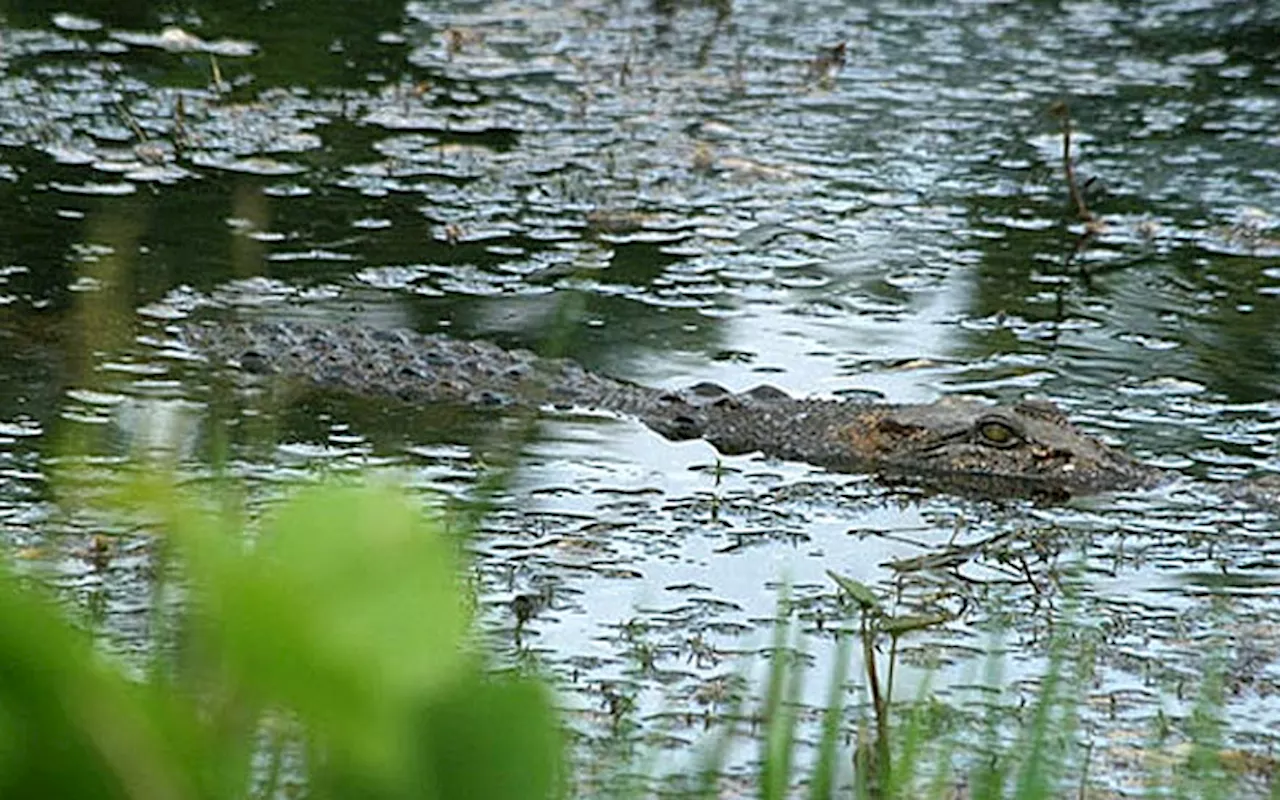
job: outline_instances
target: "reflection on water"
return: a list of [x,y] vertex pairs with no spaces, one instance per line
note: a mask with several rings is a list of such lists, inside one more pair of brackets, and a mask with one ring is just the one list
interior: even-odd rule
[[[114,330],[156,340],[167,321],[204,314],[361,320],[545,348],[616,376],[664,386],[711,379],[736,389],[769,382],[797,393],[869,390],[903,402],[959,391],[1004,400],[1045,394],[1102,437],[1202,481],[1279,468],[1280,254],[1280,15],[1267,3],[775,4],[725,3],[381,3],[314,6],[305,16],[246,3],[192,4],[181,18],[109,8],[14,10],[0,38],[0,461],[0,529],[15,553],[55,562],[69,595],[95,607],[119,647],[139,647],[145,548],[124,535],[120,557],[94,566],[93,523],[52,512],[45,461],[55,442],[91,443],[106,476],[141,414],[222,404],[202,373]],[[717,457],[703,442],[667,443],[632,423],[581,414],[548,422],[476,545],[489,623],[509,635],[515,596],[548,597],[522,641],[576,690],[567,701],[591,720],[603,693],[634,693],[644,711],[701,704],[759,646],[779,582],[787,579],[812,630],[836,613],[828,567],[899,592],[905,607],[941,607],[963,616],[917,647],[943,666],[943,683],[970,680],[983,625],[998,621],[1033,671],[1069,572],[1085,576],[1079,612],[1096,630],[1097,690],[1129,727],[1155,715],[1163,690],[1199,672],[1211,633],[1240,678],[1228,716],[1240,741],[1273,733],[1275,517],[1216,505],[1194,481],[1148,495],[1053,508],[1012,507],[913,494],[796,465]],[[319,470],[374,466],[431,492],[464,497],[501,429],[492,418],[400,412],[334,397],[302,397],[295,405],[232,419],[233,467],[272,497],[275,483]],[[1061,172],[1059,130],[1047,107],[1065,97],[1074,119],[1076,165],[1102,226],[1082,250]],[[199,473],[209,453],[190,443],[184,458]],[[650,647],[644,670],[631,657],[638,640]]]

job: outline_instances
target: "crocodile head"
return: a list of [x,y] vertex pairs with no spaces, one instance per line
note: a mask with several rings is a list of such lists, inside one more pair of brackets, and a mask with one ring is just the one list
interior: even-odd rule
[[926,405],[872,405],[853,415],[851,420],[828,430],[848,452],[851,464],[873,465],[878,472],[959,491],[976,491],[985,495],[1011,494],[1063,499],[1076,495],[1135,488],[1154,484],[1161,473],[1074,427],[1059,408],[1050,402],[1035,400],[993,406],[962,398],[946,398]]
[[818,399],[797,399],[769,386],[734,394],[714,384],[700,384],[689,389],[663,394],[641,420],[670,439],[705,438],[727,456],[757,451],[766,456],[809,463],[837,471],[872,472],[889,479],[931,486],[947,491],[992,496],[1027,496],[1058,500],[1077,495],[1135,488],[1157,483],[1162,474],[1074,427],[1058,407],[1047,401],[1030,400],[1008,405],[991,405],[965,398],[946,398],[932,403],[899,405]]

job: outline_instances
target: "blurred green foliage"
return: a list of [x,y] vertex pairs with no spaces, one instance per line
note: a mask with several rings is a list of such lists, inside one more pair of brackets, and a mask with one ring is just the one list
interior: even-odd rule
[[188,798],[273,797],[287,784],[305,783],[308,797],[422,798],[441,797],[529,798],[555,796],[563,779],[561,732],[548,690],[532,679],[494,673],[471,647],[469,611],[459,584],[458,547],[400,493],[385,487],[326,486],[301,491],[267,517],[249,524],[200,497],[155,479],[135,482],[126,497],[156,521],[157,552],[174,553],[179,570],[158,568],[157,581],[176,571],[180,609],[154,609],[155,620],[177,620],[172,637],[158,637],[150,676],[141,680],[95,648],[88,635],[74,628],[40,589],[6,572],[0,579],[0,797]]

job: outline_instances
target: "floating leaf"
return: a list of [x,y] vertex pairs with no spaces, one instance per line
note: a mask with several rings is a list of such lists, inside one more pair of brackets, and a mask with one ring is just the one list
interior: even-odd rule
[[880,621],[879,626],[882,631],[896,637],[914,631],[933,627],[944,623],[952,619],[952,615],[942,612],[931,614],[921,614],[905,615],[887,618]]

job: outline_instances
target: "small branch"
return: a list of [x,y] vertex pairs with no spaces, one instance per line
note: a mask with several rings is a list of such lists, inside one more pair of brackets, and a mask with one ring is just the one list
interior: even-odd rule
[[215,94],[221,94],[225,85],[217,59],[216,55],[210,54],[210,64],[213,87]]
[[1050,114],[1060,120],[1063,138],[1062,158],[1064,175],[1068,186],[1070,198],[1077,211],[1078,217],[1087,223],[1095,220],[1095,216],[1088,207],[1083,194],[1078,185],[1071,155],[1071,119],[1068,105],[1063,101],[1057,101],[1051,105],[1049,110]]
[[173,143],[176,152],[181,155],[191,139],[188,133],[186,122],[186,116],[184,94],[178,93],[176,99],[173,116]]
[[1084,755],[1081,779],[1078,791],[1078,796],[1079,800],[1086,800],[1088,796],[1089,780],[1089,768],[1093,747],[1093,743],[1091,740],[1086,746]]
[[149,138],[144,130],[133,115],[129,111],[121,102],[117,101],[115,105],[117,111],[131,131],[138,139],[142,143],[148,142]]
[[[1059,100],[1050,106],[1049,113],[1061,122],[1063,140],[1062,157],[1063,171],[1072,204],[1075,206],[1078,218],[1084,223],[1084,230],[1077,240],[1073,249],[1065,259],[1064,266],[1070,268],[1089,245],[1095,235],[1106,228],[1088,207],[1084,195],[1077,182],[1071,151],[1071,119],[1069,109],[1065,101]],[[1089,270],[1082,260],[1078,266],[1081,276],[1087,284],[1089,280]]]
[[896,666],[897,647],[899,636],[896,634],[891,634],[891,641],[889,657],[888,676],[885,694],[892,701]]
[[864,610],[862,616],[861,635],[868,679],[870,686],[876,725],[876,743],[877,771],[879,775],[889,775],[891,768],[890,764],[888,707],[880,686],[874,646],[874,631],[868,624],[868,611]]

